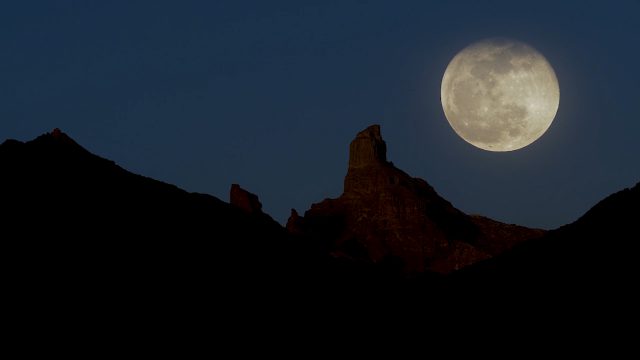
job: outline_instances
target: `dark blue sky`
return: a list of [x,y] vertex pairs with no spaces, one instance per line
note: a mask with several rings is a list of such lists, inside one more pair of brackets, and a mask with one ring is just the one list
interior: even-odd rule
[[[636,1],[236,1],[23,1],[3,2],[0,7],[0,138],[27,140],[58,126],[91,151],[113,160],[129,170],[175,184],[190,191],[207,192],[227,201],[230,184],[236,182],[259,195],[267,212],[283,223],[292,207],[304,212],[312,202],[340,195],[347,166],[348,144],[358,131],[373,123],[380,123],[389,149],[388,158],[408,173],[425,179],[461,210],[529,226],[552,228],[572,221],[606,195],[640,181],[640,2]],[[478,39],[497,36],[514,38],[532,45],[547,57],[559,78],[561,98],[557,117],[548,132],[531,146],[511,153],[489,153],[471,146],[457,136],[446,121],[440,103],[440,81],[450,59],[462,48]]]

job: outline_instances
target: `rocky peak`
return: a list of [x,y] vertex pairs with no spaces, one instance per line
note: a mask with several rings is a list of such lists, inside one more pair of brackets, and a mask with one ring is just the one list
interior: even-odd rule
[[29,142],[39,147],[46,147],[52,149],[57,149],[54,151],[67,151],[79,153],[86,155],[90,153],[64,132],[58,128],[54,128],[51,132],[44,134]]
[[289,232],[290,233],[294,235],[299,235],[302,231],[302,218],[295,209],[291,209],[291,214],[287,222],[286,227],[286,228]]
[[230,204],[240,209],[248,214],[262,214],[262,205],[259,200],[258,196],[245,190],[241,188],[239,184],[232,184],[230,191]]
[[359,132],[354,140],[350,143],[349,169],[363,168],[368,166],[386,163],[386,144],[381,136],[380,125],[372,125],[360,132]]
[[50,132],[45,134],[40,138],[45,138],[49,141],[54,141],[62,143],[75,144],[77,145],[74,140],[70,138],[67,134],[60,129],[59,128],[55,128]]
[[410,178],[407,174],[395,168],[386,158],[386,144],[381,135],[380,125],[372,125],[357,134],[355,138],[350,144],[350,151],[349,166],[344,185],[344,196],[348,197],[355,196],[360,196],[364,193],[378,193],[385,191],[401,182],[401,179]]
[[301,217],[293,211],[287,227],[291,233],[301,234],[318,240],[337,256],[379,263],[398,260],[404,271],[411,273],[427,271],[446,273],[488,258],[532,236],[532,230],[482,219],[477,220],[463,213],[439,195],[426,181],[412,177],[386,160],[386,143],[382,138],[379,125],[373,125],[360,132],[350,144],[349,168],[345,178],[343,195],[336,199],[327,199],[314,205]]

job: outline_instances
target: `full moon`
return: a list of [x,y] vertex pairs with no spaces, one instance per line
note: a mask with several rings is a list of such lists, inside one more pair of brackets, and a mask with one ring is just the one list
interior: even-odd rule
[[550,126],[556,114],[559,104],[559,86],[554,70],[544,56],[533,48],[521,42],[507,39],[488,39],[474,43],[460,51],[450,62],[443,76],[441,87],[441,100],[445,115],[452,128],[462,139],[479,148],[490,151],[513,151],[529,145],[542,136]]

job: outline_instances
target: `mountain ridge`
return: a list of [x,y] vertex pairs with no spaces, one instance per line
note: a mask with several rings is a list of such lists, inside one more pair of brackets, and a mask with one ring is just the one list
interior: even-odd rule
[[[350,156],[343,194],[338,199],[327,199],[310,207],[301,217],[294,209],[285,229],[264,212],[258,197],[233,183],[228,203],[210,195],[187,192],[175,186],[128,172],[112,161],[92,154],[58,129],[29,141],[6,140],[0,146],[0,180],[2,244],[12,255],[11,263],[19,279],[47,283],[59,278],[56,286],[71,291],[80,284],[109,284],[113,288],[132,290],[143,277],[153,289],[161,289],[163,280],[179,288],[199,289],[198,283],[215,281],[259,287],[265,284],[304,284],[328,288],[359,285],[377,287],[418,276],[420,287],[429,288],[442,281],[456,283],[476,279],[514,282],[516,277],[550,283],[556,275],[560,278],[579,272],[594,274],[605,270],[591,260],[626,273],[634,266],[636,223],[639,212],[639,184],[605,198],[573,223],[546,233],[463,213],[443,198],[424,180],[412,177],[386,160],[386,145],[377,125],[360,132],[350,146]],[[613,259],[625,260],[622,268]]]

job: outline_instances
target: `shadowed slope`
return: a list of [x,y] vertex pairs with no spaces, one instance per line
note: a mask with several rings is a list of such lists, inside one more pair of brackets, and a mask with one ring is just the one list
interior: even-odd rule
[[456,279],[466,284],[470,281],[502,286],[519,287],[528,288],[545,293],[552,289],[565,293],[572,290],[601,292],[607,289],[611,292],[600,294],[611,296],[620,291],[635,291],[629,285],[637,281],[636,276],[638,264],[637,256],[639,248],[640,228],[637,223],[640,218],[640,184],[636,184],[633,188],[623,190],[607,197],[596,205],[575,222],[552,231],[542,238],[519,245],[500,256],[464,270],[456,275]]
[[262,285],[284,277],[284,270],[293,265],[293,248],[284,229],[268,216],[247,213],[241,209],[208,195],[186,192],[174,186],[128,172],[110,161],[91,154],[66,135],[57,130],[25,143],[9,140],[0,145],[0,184],[2,244],[9,258],[11,278],[15,283],[42,294],[51,291],[68,295],[99,291],[130,296],[168,291],[165,295],[171,297],[203,292],[216,292],[222,284]]

